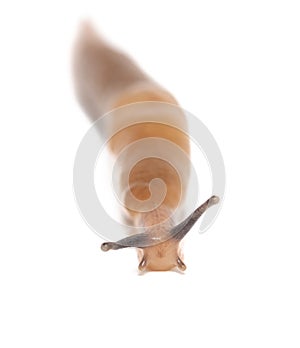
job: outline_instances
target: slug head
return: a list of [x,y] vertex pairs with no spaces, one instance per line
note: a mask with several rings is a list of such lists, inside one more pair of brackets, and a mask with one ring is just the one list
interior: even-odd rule
[[139,271],[168,271],[176,268],[183,272],[186,268],[186,267],[181,257],[180,244],[181,241],[204,212],[211,206],[219,202],[219,198],[217,196],[213,196],[200,206],[189,216],[182,222],[168,231],[168,235],[163,236],[152,230],[122,239],[117,242],[106,242],[101,245],[101,249],[104,251],[121,249],[123,248],[134,247],[139,249]]
[[180,249],[179,242],[174,239],[170,239],[157,245],[151,246],[145,248],[140,250],[139,255],[139,259],[140,261],[138,269],[143,272],[148,271],[169,271],[177,268],[183,272],[186,268],[186,267],[181,259],[182,255]]

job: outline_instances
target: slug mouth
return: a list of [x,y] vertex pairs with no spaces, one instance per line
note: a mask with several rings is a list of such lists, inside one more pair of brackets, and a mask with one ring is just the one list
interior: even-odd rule
[[201,205],[191,214],[183,221],[179,224],[174,227],[164,235],[159,236],[155,233],[150,231],[150,232],[141,233],[124,238],[116,242],[106,242],[101,245],[101,249],[105,252],[111,250],[115,250],[132,247],[144,249],[152,245],[156,245],[164,242],[168,240],[173,239],[180,242],[191,229],[196,222],[208,208],[219,203],[220,200],[218,196],[213,195]]

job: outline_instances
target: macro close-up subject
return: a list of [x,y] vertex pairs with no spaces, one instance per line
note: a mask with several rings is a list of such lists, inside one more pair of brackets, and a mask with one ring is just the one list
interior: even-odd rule
[[209,348],[276,347],[300,348],[300,305],[300,223],[298,217],[300,186],[299,148],[300,86],[300,3],[295,0],[207,1],[73,0],[29,1],[13,0],[0,2],[0,150],[1,154],[0,189],[0,348],[58,348],[173,347]]
[[[131,247],[137,248],[140,271],[167,271],[175,269],[185,272],[186,266],[183,260],[183,252],[180,245],[182,239],[206,210],[219,202],[219,196],[213,195],[181,221],[177,221],[179,216],[183,215],[186,200],[191,199],[185,195],[190,182],[191,161],[190,148],[189,118],[173,96],[139,68],[130,57],[113,47],[100,36],[89,21],[81,24],[74,50],[74,73],[75,89],[80,103],[101,137],[106,139],[105,143],[118,168],[116,180],[108,188],[119,190],[121,199],[123,216],[129,230],[129,235],[117,241],[109,241],[102,244],[101,249],[105,251]],[[74,173],[74,190],[80,208],[81,198],[80,189],[77,189],[78,175],[81,180],[84,166],[76,158]],[[217,194],[224,194],[224,171],[220,155],[218,175],[222,177],[223,185]],[[203,136],[198,147],[208,139]],[[106,228],[104,221],[101,221],[101,230]],[[98,219],[103,218],[99,212]],[[105,163],[100,164],[105,167]]]

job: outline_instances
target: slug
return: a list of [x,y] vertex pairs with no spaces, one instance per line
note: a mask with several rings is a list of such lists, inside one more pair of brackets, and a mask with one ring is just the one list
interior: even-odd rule
[[[122,195],[127,219],[134,226],[143,227],[143,232],[134,234],[115,242],[105,242],[100,246],[103,251],[132,247],[138,249],[139,271],[167,271],[175,269],[182,271],[186,269],[181,248],[181,241],[194,224],[207,209],[219,201],[218,196],[212,196],[180,223],[176,222],[175,214],[184,209],[184,200],[189,180],[190,166],[184,161],[178,160],[178,154],[190,158],[190,142],[187,121],[184,114],[175,98],[166,90],[141,70],[133,60],[100,37],[90,23],[84,23],[81,27],[74,48],[74,60],[73,64],[75,88],[79,102],[89,117],[93,121],[110,112],[105,129],[101,129],[101,133],[108,131],[114,135],[109,138],[108,144],[111,154],[120,159],[118,166],[119,191]],[[164,157],[149,155],[149,147],[159,153],[164,148]],[[137,112],[126,112],[126,106],[137,105]],[[130,160],[136,157],[140,159],[133,165]],[[165,106],[173,105],[171,114]],[[175,151],[168,147],[170,143],[179,151]],[[154,121],[148,116],[154,112]],[[126,156],[120,156],[126,148]],[[163,106],[157,109],[155,105]]]

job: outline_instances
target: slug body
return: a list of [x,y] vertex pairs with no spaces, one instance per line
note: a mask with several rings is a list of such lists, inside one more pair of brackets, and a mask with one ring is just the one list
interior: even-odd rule
[[[174,213],[182,210],[182,204],[189,178],[189,166],[183,161],[179,161],[180,173],[172,164],[178,157],[172,150],[164,152],[163,159],[158,156],[142,156],[150,149],[147,140],[151,141],[151,148],[165,149],[169,143],[173,144],[183,156],[189,158],[190,148],[189,139],[187,135],[187,124],[184,114],[173,96],[149,77],[128,57],[114,48],[97,35],[89,24],[84,24],[81,29],[75,47],[74,71],[76,92],[82,106],[93,122],[106,113],[111,112],[107,120],[107,129],[100,130],[105,132],[109,129],[114,134],[111,138],[108,145],[113,155],[123,157],[118,164],[119,182],[119,191],[123,198],[127,216],[134,226],[144,226],[144,236],[158,236],[165,235],[174,228],[177,222]],[[175,238],[165,238],[158,244],[153,243],[148,245],[134,244],[129,246],[137,246],[140,270],[155,271],[166,271],[177,267],[184,271],[185,266],[182,260],[183,255],[180,246],[180,240]],[[163,107],[157,111],[151,108],[152,103],[173,106],[172,112],[163,111],[169,109]],[[135,103],[139,112],[128,113],[124,107]],[[138,155],[142,158],[133,167],[129,163],[131,158]],[[151,112],[156,113],[157,122],[149,122],[149,116]],[[161,180],[157,190],[150,188],[157,179]],[[166,190],[164,196],[160,197],[161,186]],[[104,243],[103,250],[108,250],[110,243]],[[125,156],[120,155],[124,149],[128,149]],[[130,150],[132,144],[140,145]]]

